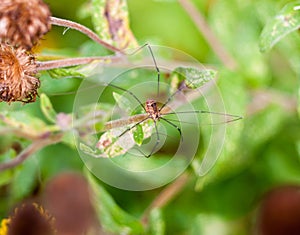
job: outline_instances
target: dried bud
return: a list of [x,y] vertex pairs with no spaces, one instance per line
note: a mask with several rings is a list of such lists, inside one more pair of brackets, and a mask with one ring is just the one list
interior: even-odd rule
[[36,204],[32,204],[26,203],[15,209],[13,215],[8,219],[7,224],[7,235],[29,234],[34,235],[51,235],[55,234],[54,223],[54,218],[46,211],[40,206]]
[[34,56],[30,55],[25,49],[19,48],[15,48],[7,44],[0,44],[0,102],[2,101],[9,102],[20,101],[25,103],[34,102],[36,98],[37,93],[40,83],[39,79],[35,77],[37,72],[35,60]]
[[23,47],[27,49],[31,49],[38,41],[43,35],[49,31],[51,27],[50,20],[50,16],[51,14],[48,6],[41,0],[1,0],[0,9],[0,38],[2,42],[9,42],[11,45]]

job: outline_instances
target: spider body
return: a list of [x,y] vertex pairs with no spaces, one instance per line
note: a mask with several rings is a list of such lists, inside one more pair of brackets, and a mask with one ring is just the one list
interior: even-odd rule
[[159,120],[161,115],[160,114],[159,110],[157,106],[157,102],[156,101],[152,99],[148,99],[145,104],[145,111],[148,113],[149,117],[149,118],[153,119],[154,123],[155,122]]

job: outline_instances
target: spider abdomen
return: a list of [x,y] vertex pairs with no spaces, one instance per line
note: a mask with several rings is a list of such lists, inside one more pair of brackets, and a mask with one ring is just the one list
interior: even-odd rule
[[157,108],[157,103],[156,101],[152,99],[148,99],[146,102],[145,107],[146,112],[149,114],[150,118],[151,118],[155,121],[159,119],[160,116],[158,106]]

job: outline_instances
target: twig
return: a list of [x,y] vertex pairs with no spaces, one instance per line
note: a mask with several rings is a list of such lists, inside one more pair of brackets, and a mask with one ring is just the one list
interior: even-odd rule
[[78,23],[68,20],[62,19],[55,17],[51,17],[50,20],[51,24],[55,25],[60,26],[71,28],[79,31],[86,35],[93,40],[99,44],[103,46],[112,51],[122,53],[120,54],[124,54],[121,50],[112,45],[111,45],[108,43],[99,38],[98,35],[88,28]]
[[11,161],[0,164],[0,172],[5,170],[10,169],[19,165],[25,161],[28,157],[42,148],[48,145],[50,145],[56,143],[60,141],[63,135],[62,134],[58,134],[56,135],[48,136],[46,135],[42,136],[40,140],[37,140],[35,141],[24,150],[15,158],[12,160]]
[[154,200],[150,205],[144,212],[142,216],[141,221],[144,223],[142,224],[147,224],[149,215],[151,211],[155,208],[160,208],[164,206],[170,202],[184,187],[186,184],[189,178],[189,174],[188,173],[184,173],[179,177],[171,184],[164,189]]
[[123,58],[120,56],[100,56],[98,57],[88,57],[70,58],[57,60],[45,61],[38,61],[37,64],[37,70],[40,71],[58,68],[74,66],[86,64],[90,63],[94,61],[103,61],[103,63],[107,62],[113,62],[121,60]]
[[222,62],[226,67],[232,70],[236,68],[237,67],[237,63],[236,62],[233,58],[226,50],[215,36],[209,26],[206,22],[204,18],[199,11],[198,11],[190,0],[178,0],[181,5],[191,18],[192,19],[199,30],[201,32],[208,43]]

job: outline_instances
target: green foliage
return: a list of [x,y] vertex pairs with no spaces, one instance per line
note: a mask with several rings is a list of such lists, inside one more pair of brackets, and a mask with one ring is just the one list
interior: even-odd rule
[[41,109],[44,115],[50,122],[54,123],[56,122],[56,118],[57,114],[53,108],[53,107],[50,100],[45,94],[41,94],[40,99],[41,105]]
[[131,104],[129,100],[125,97],[122,96],[115,92],[113,92],[113,96],[118,106],[122,109],[128,114],[133,114],[132,111]]
[[102,226],[108,231],[118,234],[144,234],[144,230],[142,224],[135,218],[121,209],[116,203],[113,199],[103,187],[93,177],[90,173],[87,173],[88,179],[92,188],[94,195],[94,203],[98,216],[102,222]]
[[46,71],[50,74],[51,77],[56,79],[63,78],[68,78],[73,77],[84,78],[85,76],[79,72],[78,73],[78,69],[74,68],[66,68],[68,69],[62,68],[58,68],[60,69],[54,69]]
[[193,89],[198,88],[202,86],[216,77],[216,71],[211,69],[205,69],[201,70],[194,68],[190,68],[178,67],[172,72],[171,76],[174,76],[174,80],[175,79],[179,80],[179,83],[183,81],[185,81],[188,87]]
[[260,44],[259,42],[260,50],[263,52],[270,50],[275,44],[285,36],[293,31],[297,30],[300,26],[300,1],[295,1],[287,4],[284,7],[273,19],[269,21],[262,32],[260,39]]
[[[127,5],[126,1],[116,1],[110,7],[105,0],[94,0],[83,6],[76,2],[68,0],[60,2],[48,0],[54,16],[65,14],[92,27],[103,40],[118,47],[138,48],[135,37],[141,46],[146,42],[174,47],[192,55],[206,65],[201,66],[179,54],[172,54],[168,48],[156,48],[153,52],[161,71],[161,81],[169,87],[161,86],[160,106],[184,81],[189,89],[183,89],[184,94],[191,95],[192,99],[180,106],[178,110],[190,102],[195,110],[207,110],[243,116],[242,120],[228,123],[222,119],[222,115],[197,115],[181,123],[178,116],[173,119],[176,126],[190,125],[187,133],[193,138],[200,136],[199,145],[195,151],[194,158],[185,171],[189,173],[189,180],[182,188],[178,186],[179,193],[168,197],[173,185],[167,185],[163,188],[140,192],[130,192],[105,185],[86,172],[91,189],[98,221],[105,230],[113,234],[204,234],[236,235],[249,234],[256,229],[253,223],[259,217],[255,212],[265,191],[279,184],[300,184],[300,143],[299,102],[300,40],[297,30],[299,26],[299,0],[283,5],[273,0],[251,1],[194,1],[195,9],[202,14],[206,24],[220,42],[207,41],[178,1],[129,0]],[[0,103],[0,146],[1,164],[15,160],[21,152],[37,140],[44,140],[58,134],[62,135],[57,143],[38,150],[17,167],[0,172],[0,183],[1,189],[0,212],[3,217],[7,215],[11,205],[36,195],[36,189],[43,190],[48,179],[64,171],[81,171],[85,167],[112,178],[118,183],[125,181],[127,175],[122,170],[127,169],[133,172],[151,172],[151,177],[132,177],[129,182],[146,186],[159,184],[166,173],[152,175],[152,170],[172,163],[172,172],[189,161],[184,156],[171,161],[178,146],[186,141],[181,139],[175,126],[158,124],[164,146],[160,151],[149,158],[134,155],[141,144],[153,144],[155,135],[149,138],[154,131],[152,120],[136,126],[121,140],[125,146],[122,150],[119,142],[113,148],[110,159],[93,158],[104,152],[95,147],[107,136],[113,142],[119,134],[128,129],[129,125],[110,129],[106,125],[108,121],[138,114],[144,111],[139,104],[132,105],[133,98],[127,93],[106,85],[110,82],[125,89],[137,86],[135,90],[142,102],[156,93],[157,74],[148,50],[144,48],[135,55],[126,55],[118,62],[102,60],[87,65],[56,69],[41,73],[38,102],[24,105]],[[41,44],[41,58],[48,58],[50,52],[45,47],[55,47],[51,54],[61,58],[80,56],[102,56],[108,53],[104,48],[87,38],[78,36],[72,29],[64,35],[53,26],[53,30]],[[235,59],[236,66],[233,70],[225,67],[214,51],[220,45]],[[97,165],[105,160],[121,169],[116,173]],[[70,4],[86,19],[78,18],[75,12],[68,12],[65,4]],[[150,208],[146,223],[143,219],[146,208]],[[114,28],[118,19],[125,23],[119,28]],[[195,133],[197,123],[192,125],[195,121],[200,123],[200,133]],[[169,102],[182,102],[181,98],[176,97]],[[85,104],[95,93],[98,98]],[[112,10],[110,17],[105,12],[109,6]],[[85,159],[80,152],[88,153]],[[154,202],[161,206],[152,208]],[[73,108],[77,101],[80,108]],[[84,166],[82,160],[91,163]]]
[[133,136],[134,140],[137,145],[141,145],[144,139],[144,134],[143,129],[141,125],[137,125],[133,131]]
[[93,0],[92,3],[91,14],[92,20],[95,30],[100,36],[103,40],[109,43],[116,45],[120,48],[131,47],[136,47],[137,44],[133,36],[129,27],[129,22],[127,4],[126,0],[117,1],[119,2],[111,1],[112,2],[101,0]]
[[180,85],[180,83],[184,81],[187,87],[193,89],[194,89],[198,88],[202,86],[206,83],[214,79],[215,79],[217,73],[215,70],[209,69],[201,69],[185,67],[177,67],[171,74],[171,87],[173,87],[173,92],[177,90]]
[[149,225],[150,223],[148,234],[151,235],[161,235],[165,234],[165,222],[163,216],[163,214],[161,210],[157,208],[154,208],[151,212],[150,216],[150,220]]
[[11,198],[12,202],[17,201],[19,201],[26,197],[30,196],[36,185],[36,180],[38,172],[38,162],[34,156],[32,156],[32,158],[25,162],[23,166],[22,165],[21,170],[19,170],[15,173],[14,178],[11,185],[11,193],[12,197]]

